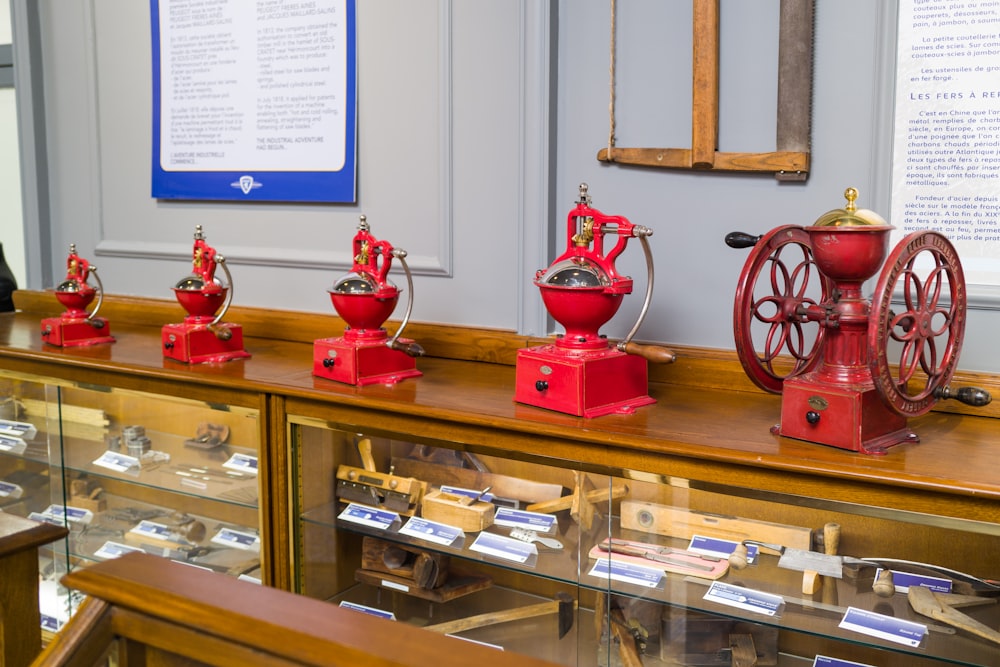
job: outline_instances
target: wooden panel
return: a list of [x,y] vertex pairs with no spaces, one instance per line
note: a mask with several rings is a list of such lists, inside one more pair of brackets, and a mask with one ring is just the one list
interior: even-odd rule
[[[110,604],[113,635],[130,639],[129,664],[164,665],[192,664],[172,657],[177,654],[205,664],[232,666],[244,664],[261,665],[277,664],[409,667],[432,664],[447,667],[481,663],[502,667],[550,667],[550,663],[434,634],[403,623],[395,623],[281,591],[243,582],[141,553],[134,553],[66,575],[66,585]],[[66,664],[67,651],[47,650],[38,663],[39,667]],[[146,647],[142,662],[132,659],[133,643]],[[75,616],[66,627],[73,628],[78,622]],[[384,641],[390,633],[394,641]]]

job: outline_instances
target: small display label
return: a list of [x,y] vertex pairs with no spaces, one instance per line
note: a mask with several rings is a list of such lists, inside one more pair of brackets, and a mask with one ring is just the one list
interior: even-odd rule
[[630,563],[601,558],[596,561],[589,574],[605,580],[613,580],[629,584],[651,588],[658,588],[665,575],[663,570],[635,565]]
[[171,540],[171,532],[169,527],[163,524],[147,520],[143,520],[128,532],[147,537],[160,540]]
[[65,521],[83,524],[89,524],[93,518],[93,513],[88,510],[69,506],[57,505],[54,504],[45,509],[42,514],[48,515],[53,517],[60,521]]
[[[724,558],[728,558],[740,543],[740,542],[696,535],[694,535],[689,543],[688,550],[706,555]],[[748,564],[753,564],[756,560],[759,551],[757,544],[747,544],[747,560]]]
[[875,667],[869,664],[845,660],[819,655],[814,658],[813,667]]
[[[896,592],[906,594],[911,586],[923,586],[935,592],[946,593],[951,593],[953,582],[949,579],[920,575],[892,570],[893,583]],[[882,572],[882,568],[878,568],[875,575],[877,580],[878,575]]]
[[493,502],[494,498],[493,494],[488,492],[484,493],[480,490],[476,490],[452,486],[444,485],[439,488],[442,493],[446,493],[463,496],[484,502]]
[[234,453],[226,462],[221,465],[232,470],[254,474],[258,474],[258,460],[256,456],[240,453]]
[[851,630],[870,636],[912,647],[916,647],[920,645],[927,633],[927,626],[922,624],[903,620],[849,606],[839,626],[844,629]]
[[464,538],[464,532],[459,528],[417,517],[411,517],[401,529],[400,533],[419,539],[446,546],[451,546],[460,538]]
[[494,523],[501,526],[530,529],[540,533],[552,533],[556,524],[556,517],[552,515],[500,507],[495,512]]
[[136,457],[109,450],[107,450],[97,459],[93,461],[93,465],[101,467],[119,472],[123,472],[140,467],[140,460]]
[[381,530],[387,530],[395,523],[400,520],[399,514],[365,505],[350,503],[341,513],[338,518],[343,520]]
[[532,544],[487,532],[481,532],[470,548],[471,550],[503,559],[525,564],[531,557],[537,557],[537,548]]
[[15,499],[20,498],[23,494],[23,489],[19,485],[12,483],[0,480],[0,497]]
[[37,434],[36,427],[30,423],[0,419],[0,434],[12,436],[19,439],[30,440],[34,438]]
[[41,614],[41,628],[44,630],[55,633],[61,629],[63,622],[56,618],[45,614]]
[[0,451],[18,455],[23,454],[26,449],[26,443],[22,440],[18,438],[4,435],[0,435]]
[[385,619],[394,621],[396,618],[392,612],[381,610],[373,607],[345,601],[341,601],[338,606],[342,608],[363,613]]
[[47,513],[33,512],[29,512],[28,518],[34,521],[43,522],[62,527],[64,524],[64,518],[53,516]]
[[258,535],[251,533],[224,527],[210,539],[212,543],[234,548],[257,552],[260,550],[260,541]]
[[118,543],[111,541],[107,541],[96,551],[94,555],[101,558],[110,559],[116,558],[131,552],[143,552],[141,548],[134,547]]
[[703,599],[725,605],[768,616],[776,616],[785,602],[781,596],[769,594],[742,587],[714,581]]

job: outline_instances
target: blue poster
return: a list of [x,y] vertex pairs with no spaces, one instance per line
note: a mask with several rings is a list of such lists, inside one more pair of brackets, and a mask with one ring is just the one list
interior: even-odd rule
[[356,69],[355,0],[211,0],[151,0],[153,91],[152,197],[161,199],[289,202],[356,202]]

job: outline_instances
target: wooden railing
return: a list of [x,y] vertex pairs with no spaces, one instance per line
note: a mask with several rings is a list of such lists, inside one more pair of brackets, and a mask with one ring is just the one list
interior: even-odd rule
[[36,667],[89,666],[104,662],[110,650],[117,655],[117,664],[140,665],[314,665],[354,667],[455,667],[473,665],[497,667],[552,667],[551,663],[432,633],[407,624],[378,618],[313,599],[243,581],[141,553],[134,553],[67,574],[62,583],[88,595],[80,609],[37,659]]
[[4,667],[22,667],[29,664],[42,648],[39,602],[39,565],[38,548],[65,537],[68,532],[66,528],[30,520],[0,511],[0,664]]

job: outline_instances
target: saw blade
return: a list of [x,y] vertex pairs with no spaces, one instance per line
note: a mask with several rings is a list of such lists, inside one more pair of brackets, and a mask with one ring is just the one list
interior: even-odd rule
[[801,571],[814,571],[822,575],[838,578],[843,578],[843,562],[841,556],[829,555],[811,551],[795,549],[785,547],[778,561],[778,567],[786,569]]

